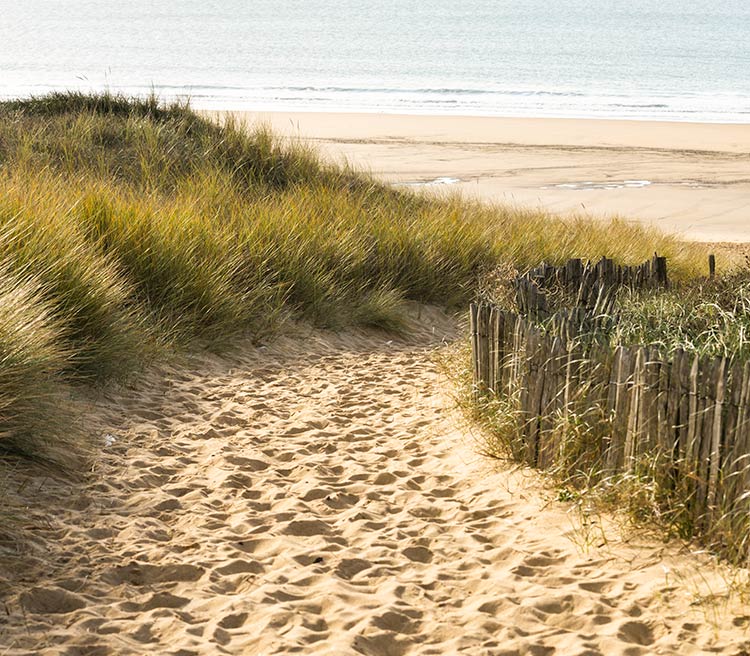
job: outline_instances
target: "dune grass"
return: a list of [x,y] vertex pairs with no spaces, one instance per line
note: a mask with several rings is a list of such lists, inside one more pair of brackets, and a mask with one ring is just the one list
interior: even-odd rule
[[260,340],[292,317],[333,329],[352,324],[401,329],[404,299],[459,307],[473,296],[480,278],[499,266],[522,268],[544,261],[560,262],[572,256],[597,257],[604,255],[634,264],[657,252],[668,256],[673,277],[690,278],[705,259],[701,250],[660,233],[620,221],[605,224],[581,218],[565,220],[536,212],[470,203],[458,198],[432,199],[384,185],[363,174],[324,162],[305,144],[279,141],[265,127],[249,127],[230,121],[218,126],[181,104],[164,105],[154,98],[132,99],[110,94],[56,93],[43,97],[0,103],[0,292],[13,302],[3,303],[0,374],[0,444],[24,453],[40,454],[38,444],[59,441],[60,426],[70,425],[55,397],[73,384],[96,384],[129,374],[174,347],[225,345],[241,335]]
[[[718,489],[716,505],[696,515],[700,483],[695,458],[677,448],[664,450],[654,445],[637,457],[628,471],[612,471],[602,457],[614,432],[622,429],[622,424],[602,406],[601,391],[591,394],[591,377],[575,381],[565,392],[565,408],[557,408],[544,416],[544,427],[554,444],[554,458],[544,471],[562,501],[574,501],[584,523],[604,512],[620,515],[624,530],[656,528],[661,536],[698,541],[714,553],[734,564],[746,566],[750,545],[750,521],[747,492],[734,499],[736,485],[743,492],[749,475],[747,454],[741,454],[735,463],[730,457],[731,449],[723,451],[728,470],[737,465],[738,469],[725,477],[722,464],[717,473]],[[590,360],[610,367],[616,346],[655,345],[667,359],[677,348],[702,358],[726,357],[730,363],[744,364],[750,357],[750,268],[746,262],[715,278],[700,277],[680,280],[666,289],[633,290],[624,287],[617,291],[612,307],[587,309],[592,315],[607,316],[595,333],[583,331],[568,342],[572,352],[580,352],[586,367],[592,350],[599,353]],[[527,464],[528,414],[521,409],[522,388],[506,389],[500,394],[478,392],[473,378],[472,355],[467,344],[452,371],[460,406],[471,420],[484,428],[484,451],[492,456]],[[483,282],[482,298],[512,312],[518,312],[514,289],[514,273],[509,269]],[[553,311],[568,309],[576,303],[576,295],[561,289],[544,289]],[[538,329],[555,333],[553,318],[536,319]],[[600,349],[611,347],[606,357]],[[730,493],[722,497],[723,485]],[[732,439],[729,433],[721,439]]]
[[68,349],[64,338],[65,328],[54,316],[53,308],[44,299],[47,290],[31,277],[21,278],[6,269],[0,269],[0,416],[2,420],[0,435],[4,451],[34,458],[44,457],[67,463],[71,463],[70,450],[80,448],[79,437],[73,421],[75,417],[67,387],[61,382],[61,373],[69,366],[74,354]]
[[750,360],[750,268],[744,267],[714,279],[701,279],[679,285],[663,293],[636,293],[624,290],[619,305],[618,319],[610,338],[613,344],[658,344],[667,352],[680,348],[703,357],[714,356],[723,356],[740,361]]

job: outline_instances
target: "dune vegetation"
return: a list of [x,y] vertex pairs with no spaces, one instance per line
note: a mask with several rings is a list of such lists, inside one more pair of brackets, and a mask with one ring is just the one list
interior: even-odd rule
[[[667,287],[620,288],[599,294],[595,303],[581,302],[579,291],[554,284],[542,288],[548,312],[526,312],[518,301],[514,280],[508,276],[485,280],[480,299],[525,319],[538,333],[506,356],[505,371],[518,366],[519,378],[507,372],[499,391],[478,383],[468,344],[461,345],[464,352],[447,367],[458,391],[458,401],[468,417],[484,428],[486,454],[540,467],[563,501],[573,501],[583,524],[597,522],[601,512],[618,513],[625,527],[657,527],[665,538],[693,539],[734,564],[746,565],[750,546],[747,485],[750,480],[744,418],[747,362],[750,357],[750,267],[736,258],[719,277],[700,276],[679,280]],[[632,365],[634,347],[647,347],[644,363],[628,370],[626,387],[619,380],[618,347],[627,347]],[[558,379],[552,340],[559,337],[565,356],[580,354],[568,362],[569,369]],[[536,394],[534,379],[543,368],[550,382],[543,383],[552,401]],[[620,388],[646,396],[630,396],[629,407],[611,405]],[[560,330],[566,317],[582,311],[587,318],[568,330]],[[623,464],[611,455],[626,439],[633,440]],[[578,378],[574,372],[580,366],[586,373]],[[704,501],[702,489],[714,488]],[[691,388],[680,388],[687,376]],[[540,347],[540,334],[549,340]],[[479,331],[481,343],[488,333]],[[678,418],[676,404],[683,404]]]
[[403,329],[403,302],[409,300],[460,308],[475,294],[479,279],[498,267],[523,268],[540,262],[606,255],[628,263],[639,262],[657,251],[669,257],[671,276],[689,279],[703,262],[702,250],[654,231],[620,221],[604,223],[578,218],[565,220],[536,212],[466,202],[459,198],[434,199],[386,186],[357,171],[325,162],[303,143],[282,142],[262,127],[250,127],[230,121],[219,126],[182,105],[102,94],[57,93],[43,97],[0,103],[0,441],[3,451],[53,459],[76,441],[71,410],[76,388],[126,377],[152,361],[182,347],[222,348],[238,337],[262,340],[292,318],[328,328],[365,324],[391,330]]
[[698,279],[686,282],[662,293],[637,293],[622,289],[618,317],[611,336],[611,344],[657,344],[667,353],[679,348],[702,357],[721,356],[742,362],[750,360],[750,268],[739,266],[726,274],[713,279]]

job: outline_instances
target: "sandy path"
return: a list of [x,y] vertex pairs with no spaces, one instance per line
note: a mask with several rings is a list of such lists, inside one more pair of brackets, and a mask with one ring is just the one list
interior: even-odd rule
[[93,481],[82,487],[34,478],[20,492],[36,499],[30,522],[34,558],[3,572],[11,581],[0,589],[6,607],[0,620],[1,654],[360,654],[390,656],[406,654],[628,654],[745,654],[747,617],[731,613],[716,622],[694,602],[692,585],[671,585],[663,567],[687,571],[697,562],[654,544],[580,548],[584,534],[561,504],[544,504],[530,477],[505,470],[472,454],[471,437],[459,430],[441,392],[432,350],[451,326],[438,317],[411,342],[390,342],[383,336],[310,334],[280,340],[269,348],[247,348],[227,359],[203,355],[99,402],[94,429],[117,439],[102,452]]

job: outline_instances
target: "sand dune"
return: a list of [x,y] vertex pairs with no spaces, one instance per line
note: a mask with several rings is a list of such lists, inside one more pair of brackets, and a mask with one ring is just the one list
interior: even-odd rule
[[300,112],[238,113],[244,120],[269,123],[279,134],[308,139],[335,160],[345,158],[388,182],[435,190],[460,191],[465,197],[541,209],[564,215],[572,213],[602,217],[617,215],[701,241],[750,242],[750,125],[578,119],[472,117]]
[[191,356],[185,364],[162,368],[134,386],[95,401],[90,425],[103,444],[93,473],[83,485],[47,479],[30,469],[17,472],[7,494],[30,502],[26,559],[4,558],[0,636],[2,654],[294,654],[396,656],[408,654],[510,655],[515,654],[746,654],[750,646],[746,609],[696,603],[700,594],[724,595],[728,581],[697,556],[644,539],[624,543],[611,526],[605,534],[579,523],[575,508],[545,499],[535,476],[476,456],[474,436],[456,421],[435,363],[434,350],[455,326],[438,312],[425,311],[413,339],[395,340],[377,333],[326,334],[301,330],[266,347],[245,346],[232,356]]

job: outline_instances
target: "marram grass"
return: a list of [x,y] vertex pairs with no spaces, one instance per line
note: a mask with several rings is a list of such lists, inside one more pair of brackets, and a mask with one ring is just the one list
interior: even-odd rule
[[53,308],[43,299],[47,294],[42,284],[30,277],[23,278],[9,272],[9,265],[0,266],[0,417],[2,421],[0,436],[4,451],[36,458],[54,459],[59,462],[70,463],[71,448],[80,447],[74,425],[69,391],[62,382],[62,373],[70,364],[74,354],[69,349],[65,339],[65,327],[55,318]]
[[[626,528],[658,527],[661,536],[700,540],[701,544],[734,564],[745,566],[750,552],[750,493],[734,498],[736,487],[744,485],[750,475],[750,457],[742,453],[735,463],[725,462],[732,473],[725,477],[720,466],[717,474],[717,501],[706,510],[699,498],[702,483],[698,477],[695,456],[661,451],[655,447],[639,455],[630,471],[612,471],[602,457],[617,424],[591,396],[584,379],[566,390],[566,409],[559,408],[544,418],[555,450],[545,474],[557,489],[560,500],[573,501],[584,514],[595,515],[604,510],[617,513]],[[657,345],[666,357],[677,348],[702,358],[723,357],[740,364],[750,359],[750,268],[744,266],[712,279],[706,277],[679,281],[668,289],[633,290],[621,288],[609,316],[613,320],[597,334],[613,349],[618,346]],[[493,456],[527,463],[520,388],[500,395],[478,394],[473,381],[471,352],[467,340],[462,353],[454,358],[448,371],[454,376],[460,404],[469,418],[485,429],[484,451]],[[513,272],[507,270],[485,280],[483,296],[508,309],[514,309]],[[552,289],[552,306],[559,309],[574,302],[567,294]],[[578,338],[586,344],[592,335],[583,334]],[[541,330],[549,329],[550,321],[539,323]]]
[[713,279],[703,279],[679,285],[665,292],[657,294],[622,291],[618,318],[611,336],[612,344],[659,344],[666,353],[678,347],[703,357],[724,356],[742,362],[750,359],[750,269],[744,268]]
[[386,186],[361,173],[324,162],[307,146],[279,141],[266,129],[228,122],[218,126],[183,106],[105,94],[56,93],[43,97],[0,103],[0,288],[2,318],[0,384],[0,444],[26,454],[39,454],[40,445],[61,441],[67,405],[54,400],[72,384],[92,383],[128,374],[171,345],[224,344],[236,336],[263,337],[291,316],[333,328],[356,324],[402,329],[402,301],[413,300],[460,307],[473,297],[480,277],[499,267],[526,268],[542,261],[561,262],[572,256],[595,258],[605,255],[627,263],[641,262],[657,251],[669,258],[672,277],[687,279],[703,266],[703,250],[661,233],[621,221],[602,223],[581,218],[565,220],[538,212],[483,205],[458,198],[430,199]]

